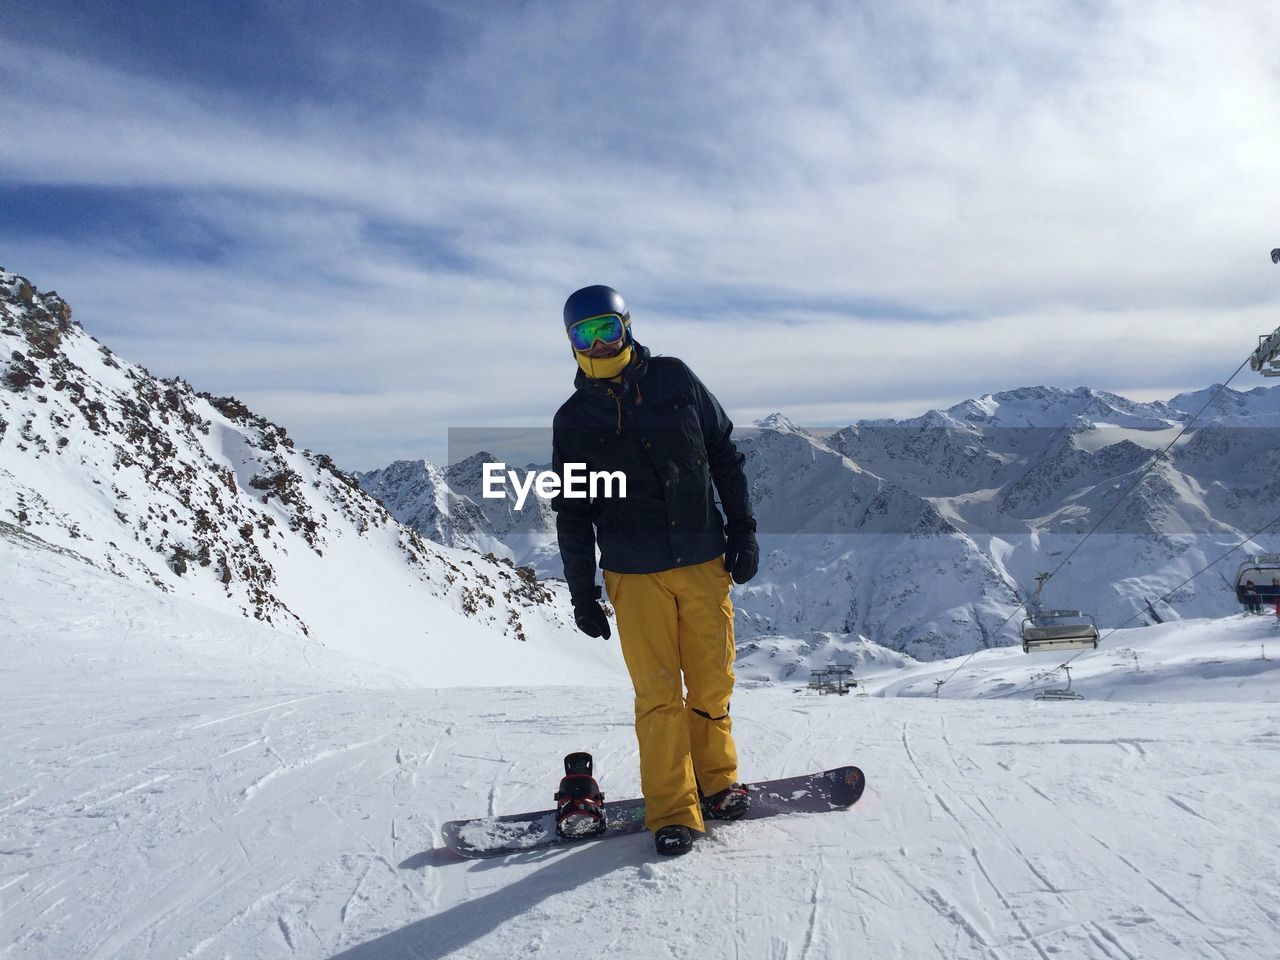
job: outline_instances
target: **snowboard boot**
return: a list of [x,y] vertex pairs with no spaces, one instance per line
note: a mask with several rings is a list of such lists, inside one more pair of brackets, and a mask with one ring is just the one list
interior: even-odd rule
[[669,824],[658,829],[654,835],[657,854],[669,856],[683,855],[691,849],[694,841],[693,834],[690,828],[682,824]]
[[701,804],[704,818],[715,820],[734,820],[742,818],[747,812],[751,804],[750,796],[742,783],[735,783],[717,793],[702,799]]
[[604,832],[607,826],[604,810],[604,798],[592,774],[593,762],[590,753],[578,752],[567,755],[564,759],[565,774],[554,797],[556,804],[556,831],[559,836],[570,839],[588,838],[598,836]]

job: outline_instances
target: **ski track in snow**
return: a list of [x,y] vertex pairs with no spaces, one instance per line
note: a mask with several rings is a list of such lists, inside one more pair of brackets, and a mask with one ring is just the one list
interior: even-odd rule
[[[814,958],[843,955],[853,943],[888,957],[1027,958],[1261,957],[1275,954],[1275,848],[1257,842],[1277,828],[1274,783],[1255,768],[1275,755],[1237,732],[1258,720],[1258,704],[1104,705],[1070,714],[1071,735],[1061,736],[1064,717],[1036,704],[806,698],[775,690],[744,691],[735,701],[735,724],[747,776],[781,775],[852,759],[869,773],[868,795],[848,813],[715,826],[688,858],[656,862],[646,835],[498,861],[459,862],[439,849],[438,823],[458,815],[548,806],[561,756],[598,731],[597,769],[608,796],[630,795],[638,786],[627,690],[332,691],[295,701],[287,714],[276,692],[230,717],[217,700],[203,706],[224,722],[174,723],[193,709],[192,691],[159,690],[145,706],[146,725],[88,697],[25,709],[25,722],[4,725],[6,768],[22,770],[24,803],[0,814],[4,957],[330,957],[334,958],[572,956],[585,937],[610,956]],[[97,717],[90,754],[82,757],[76,734]],[[554,722],[507,724],[506,717],[554,717]],[[991,739],[991,729],[1019,729],[1021,736]]]
[[[163,620],[87,597],[102,613],[0,624],[0,960],[394,960],[394,958],[582,957],[584,942],[593,953],[627,959],[728,957],[808,960],[864,954],[905,960],[1256,960],[1280,955],[1280,710],[1256,671],[1250,699],[1231,701],[1037,703],[1026,699],[821,697],[785,687],[741,688],[733,700],[744,778],[782,777],[853,761],[869,776],[865,797],[850,812],[715,825],[687,857],[661,861],[646,834],[489,861],[458,861],[439,844],[448,818],[548,808],[562,756],[590,748],[604,793],[612,800],[638,794],[638,763],[627,687],[380,689],[272,652],[293,670],[201,661],[201,640],[187,624],[176,641]],[[1023,664],[1020,653],[985,674],[990,685]]]

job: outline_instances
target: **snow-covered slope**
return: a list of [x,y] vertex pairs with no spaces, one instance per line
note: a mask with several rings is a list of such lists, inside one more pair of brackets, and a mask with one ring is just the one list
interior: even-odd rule
[[439,546],[400,524],[325,456],[296,448],[284,429],[255,415],[236,399],[201,396],[182,380],[158,381],[141,367],[125,362],[85,333],[56,294],[39,292],[24,278],[0,271],[0,519],[54,546],[72,549],[100,570],[228,612],[237,612],[432,685],[471,681],[479,663],[499,678],[526,676],[533,682],[556,675],[568,660],[594,663],[602,679],[624,671],[616,651],[580,642],[562,589],[494,556]]
[[1219,620],[1192,620],[1107,633],[1098,650],[1023,654],[1020,647],[985,650],[949,660],[921,662],[856,636],[818,632],[805,636],[761,637],[739,643],[736,670],[740,681],[754,685],[777,686],[805,685],[813,672],[835,664],[852,665],[860,694],[881,697],[923,697],[1007,699],[1032,697],[1043,690],[1070,687],[1091,701],[1176,702],[1186,700],[1221,700],[1280,701],[1280,625],[1275,618],[1239,615]]
[[[441,848],[440,823],[456,817],[548,807],[564,753],[587,747],[609,798],[638,792],[631,692],[625,683],[597,686],[587,662],[561,671],[562,688],[509,685],[422,689],[300,637],[90,568],[83,560],[11,530],[0,541],[0,697],[0,956],[33,960],[173,960],[179,958],[351,960],[581,956],[585,945],[616,960],[873,956],[1093,960],[1255,960],[1280,954],[1275,836],[1280,827],[1280,673],[1261,659],[1261,643],[1280,635],[1272,619],[1257,618],[1122,631],[1107,648],[1077,660],[1076,683],[1090,699],[1076,703],[1035,703],[1022,679],[1059,661],[996,650],[973,657],[933,701],[931,679],[963,662],[921,664],[838,637],[810,651],[817,663],[843,645],[873,696],[820,697],[792,684],[743,684],[732,706],[744,777],[772,778],[854,761],[868,773],[868,792],[852,811],[715,826],[686,858],[660,860],[645,834],[505,861],[457,862]],[[760,669],[762,645],[738,662],[743,676]],[[493,663],[458,649],[481,681]]]

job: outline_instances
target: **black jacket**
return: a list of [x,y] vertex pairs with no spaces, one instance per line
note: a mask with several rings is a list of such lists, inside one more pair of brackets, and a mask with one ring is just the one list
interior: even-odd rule
[[[626,476],[627,498],[576,499],[558,495],[550,502],[556,514],[558,540],[569,590],[576,600],[595,596],[596,543],[598,539],[601,568],[621,573],[651,573],[707,561],[723,553],[725,546],[725,517],[733,525],[752,521],[744,459],[730,438],[733,425],[716,399],[680,359],[651,355],[645,347],[633,343],[633,356],[619,383],[589,378],[579,370],[574,393],[555,414],[553,429],[553,469],[563,478],[564,463],[583,463],[588,471],[620,471]],[[713,499],[712,483],[722,502],[724,517]]]

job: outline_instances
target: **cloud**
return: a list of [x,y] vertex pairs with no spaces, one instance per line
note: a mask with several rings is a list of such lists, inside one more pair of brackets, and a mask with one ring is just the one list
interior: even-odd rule
[[[1122,393],[1197,386],[1223,378],[1273,319],[1278,278],[1267,271],[1279,191],[1275,185],[1278,13],[1257,4],[1046,4],[744,5],[644,10],[618,3],[518,5],[454,18],[434,3],[347,34],[321,16],[296,29],[281,15],[229,50],[249,63],[278,50],[280,85],[218,73],[215,53],[188,74],[122,56],[111,33],[43,48],[0,40],[0,69],[10,134],[0,142],[0,176],[9,190],[106,196],[134,213],[108,225],[93,203],[64,199],[53,216],[0,221],[5,264],[68,296],[81,320],[122,354],[215,391],[257,397],[303,441],[361,469],[407,455],[473,416],[511,424],[548,417],[567,391],[572,365],[560,339],[559,304],[575,286],[606,281],[629,297],[642,341],[687,358],[741,420],[780,408],[798,421],[911,412],[1022,383],[1088,384]],[[376,62],[357,83],[361,58]]]

